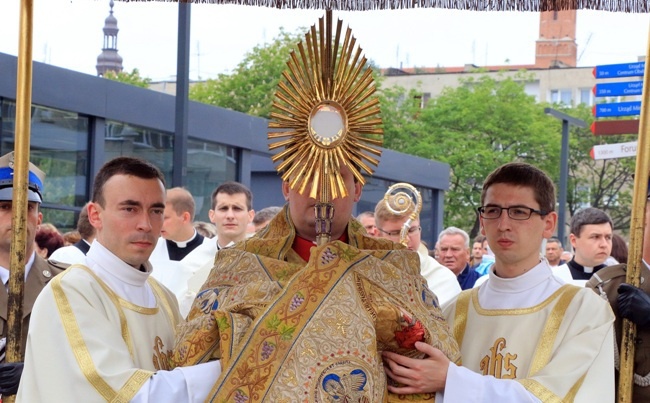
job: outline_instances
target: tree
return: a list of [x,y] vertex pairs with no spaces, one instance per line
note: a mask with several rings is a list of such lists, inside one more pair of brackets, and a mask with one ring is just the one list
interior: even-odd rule
[[542,105],[536,103],[535,99],[525,93],[524,86],[527,76],[521,73],[516,79],[510,78],[482,76],[477,79],[465,79],[458,88],[446,88],[439,97],[430,101],[424,109],[416,111],[403,90],[393,89],[382,90],[385,102],[382,106],[382,114],[385,118],[385,128],[386,146],[407,153],[449,163],[451,167],[450,188],[445,197],[444,225],[463,228],[473,237],[478,234],[479,224],[476,208],[480,206],[480,197],[483,181],[492,170],[505,163],[517,160],[529,162],[548,172],[557,179],[560,150],[560,132],[555,129],[555,123],[544,114]]
[[[571,216],[581,208],[589,206],[598,208],[608,213],[612,219],[615,229],[627,234],[629,230],[633,187],[633,176],[635,169],[635,158],[625,158],[602,160],[595,160],[590,157],[590,152],[595,145],[628,142],[636,140],[636,136],[625,135],[605,136],[593,136],[589,129],[582,129],[571,126],[569,157],[569,172],[567,198],[568,209]],[[585,121],[590,125],[594,119],[589,107],[582,105],[577,107],[565,110],[565,112]]]
[[189,93],[190,99],[201,102],[234,110],[256,116],[268,118],[276,88],[281,78],[291,51],[302,38],[307,29],[299,29],[296,33],[290,34],[281,29],[279,34],[270,44],[258,45],[245,55],[232,74],[219,74],[217,78],[192,86]]
[[121,72],[108,71],[104,74],[104,78],[136,86],[143,88],[148,88],[151,82],[150,78],[141,77],[137,68],[133,69],[131,73],[121,71]]

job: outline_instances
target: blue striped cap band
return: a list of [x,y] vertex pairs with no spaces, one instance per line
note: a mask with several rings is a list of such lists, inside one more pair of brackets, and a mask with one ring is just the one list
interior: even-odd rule
[[[13,194],[13,178],[14,170],[10,167],[0,167],[0,200],[12,200]],[[40,178],[35,173],[30,170],[28,177],[28,201],[42,203],[42,197],[41,193],[43,188],[43,184]]]

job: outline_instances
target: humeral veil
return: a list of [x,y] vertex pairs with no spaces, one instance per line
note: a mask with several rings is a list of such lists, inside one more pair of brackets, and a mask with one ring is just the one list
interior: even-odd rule
[[220,358],[223,371],[207,401],[336,402],[377,402],[398,400],[433,401],[434,395],[395,396],[387,392],[381,354],[383,350],[394,351],[414,357],[421,355],[414,347],[415,341],[424,341],[440,349],[454,362],[461,363],[458,346],[442,316],[435,297],[420,274],[419,259],[416,253],[403,249],[389,241],[368,237],[358,222],[351,219],[348,225],[346,243],[337,240],[311,249],[310,259],[306,263],[292,248],[296,233],[286,205],[268,227],[256,236],[218,253],[213,270],[197,296],[186,322],[178,330],[174,357],[175,365],[185,366]]

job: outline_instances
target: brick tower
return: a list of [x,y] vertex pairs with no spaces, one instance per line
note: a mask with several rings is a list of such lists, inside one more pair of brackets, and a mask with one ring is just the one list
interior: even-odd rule
[[540,68],[551,68],[576,67],[577,61],[576,26],[576,22],[577,14],[576,10],[565,10],[561,11],[549,11],[540,13],[540,33],[539,38],[536,42],[536,52],[535,67]]

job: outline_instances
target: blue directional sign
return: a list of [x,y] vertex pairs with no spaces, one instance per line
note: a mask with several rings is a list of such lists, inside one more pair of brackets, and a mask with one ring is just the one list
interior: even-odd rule
[[595,117],[607,117],[626,116],[639,115],[641,110],[641,101],[635,101],[631,102],[624,102],[616,103],[598,104],[594,105],[592,112]]
[[596,66],[593,71],[594,77],[598,79],[644,76],[645,62],[637,62],[633,63],[616,64]]
[[628,82],[622,82],[608,83],[596,84],[593,92],[596,97],[632,96],[642,94],[643,81],[632,81]]

